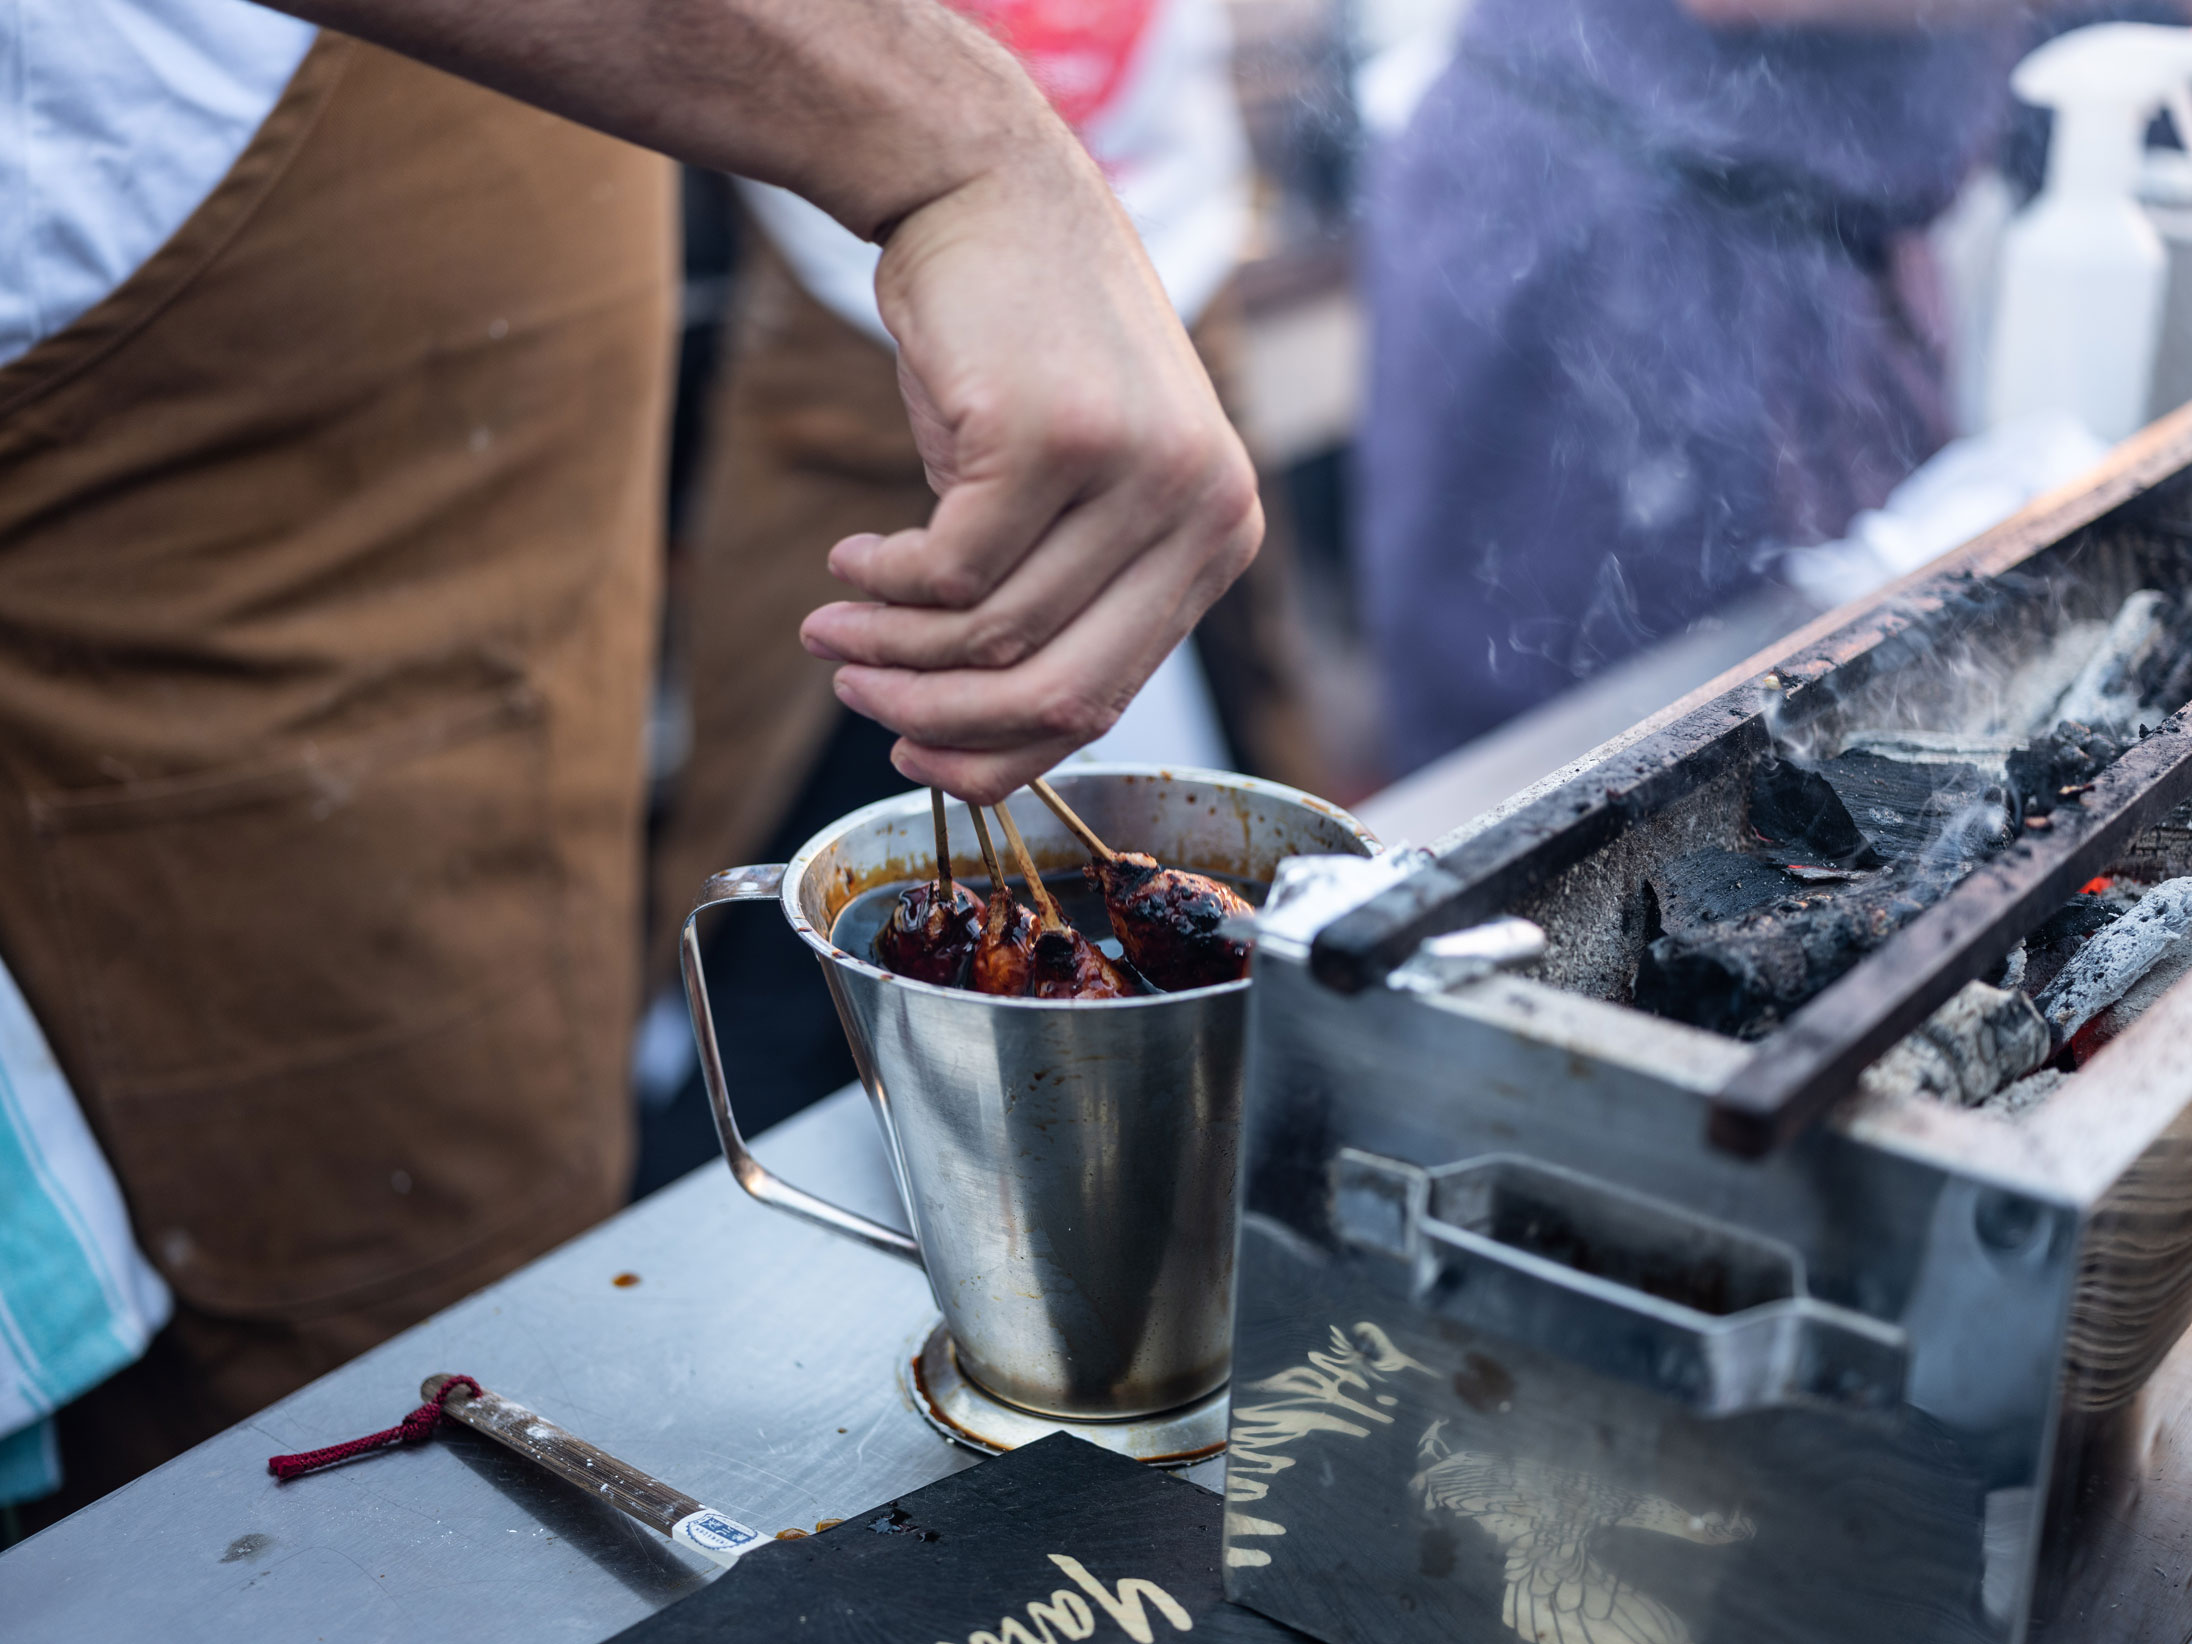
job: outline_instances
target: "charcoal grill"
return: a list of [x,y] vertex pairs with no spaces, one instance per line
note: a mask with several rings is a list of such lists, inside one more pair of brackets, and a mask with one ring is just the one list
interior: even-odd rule
[[[2063,1519],[2048,1489],[2184,1330],[2192,1270],[2192,985],[2173,987],[2032,1110],[2008,1118],[1860,1079],[2097,875],[2192,873],[2192,721],[2175,712],[2048,819],[1990,857],[1762,1037],[1745,1042],[1643,1013],[1627,997],[1649,930],[1638,897],[1662,864],[1704,846],[1741,844],[1759,763],[1798,750],[1831,753],[1855,732],[1927,734],[1980,718],[2077,626],[2102,624],[2139,590],[2192,593],[2192,414],[2174,415],[2123,445],[2103,466],[1901,585],[1834,615],[1435,846],[1417,869],[1299,939],[1267,935],[1257,955],[1226,1551],[1230,1595],[1327,1640],[1541,1639],[1608,1644],[2021,1640],[2045,1619]],[[1427,940],[1509,914],[1541,925],[1548,948],[1531,967],[1428,991],[1394,982]]]

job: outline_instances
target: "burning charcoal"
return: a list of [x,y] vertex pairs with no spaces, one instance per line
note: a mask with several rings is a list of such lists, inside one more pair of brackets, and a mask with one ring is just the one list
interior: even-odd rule
[[2081,893],[2056,911],[2025,939],[2026,969],[2021,985],[2030,993],[2040,993],[2089,940],[2120,917],[2126,904],[2115,896]]
[[2025,815],[2046,815],[2065,800],[2063,789],[2084,787],[2125,752],[2128,743],[2081,723],[2066,721],[2028,746],[2010,753],[2005,762],[2008,778]]
[[1748,820],[1771,854],[1700,851],[1671,864],[1653,881],[1666,930],[1645,950],[1631,994],[1639,1008],[1736,1037],[1757,1037],[1797,1009],[1951,889],[1974,862],[2013,838],[2007,790],[1970,764],[1914,762],[1859,750],[1808,769],[1770,758],[1754,768]]
[[[1805,893],[1804,879],[1783,865],[1746,852],[1711,847],[1669,861],[1651,880],[1664,929],[1680,930],[1732,920],[1764,904]],[[1833,872],[1841,879],[1849,876],[1841,870],[1820,870]]]
[[1820,865],[1872,865],[1879,857],[1842,798],[1824,776],[1784,759],[1769,756],[1753,767],[1748,820],[1753,830],[1779,852]]
[[2171,880],[2148,891],[2129,912],[2090,939],[2034,1000],[2053,1030],[2058,1043],[2066,1041],[2093,1017],[2119,999],[2192,929],[2192,877]]
[[2154,966],[2118,999],[2096,1014],[2078,1031],[2073,1044],[2081,1062],[2129,1028],[2192,970],[2192,940],[2180,940],[2168,948]]
[[1820,765],[1819,774],[1833,789],[1881,857],[1894,862],[1928,857],[1947,864],[1992,853],[2011,838],[2010,796],[2003,787],[1969,764],[1911,762],[1868,752],[1847,752]]
[[1946,894],[1960,876],[1952,872],[1930,872],[1875,879],[1765,905],[1733,920],[1667,933],[1646,948],[1633,985],[1633,1003],[1651,1013],[1738,1038],[1757,1038],[1838,978],[1902,926]]
[[2013,1082],[1979,1105],[1986,1112],[2003,1117],[2017,1117],[2039,1106],[2069,1075],[2059,1068],[2044,1067],[2038,1071]]
[[1788,877],[1803,885],[1812,885],[1850,882],[1857,878],[1862,870],[1813,866],[1801,863],[1787,863],[1778,865]]
[[2130,596],[2119,610],[2099,648],[2056,706],[2057,721],[2073,721],[2128,737],[2142,716],[2159,721],[2178,710],[2192,692],[2192,611],[2176,598],[2154,590],[2142,590]]
[[1934,731],[1906,728],[1897,730],[1862,730],[1849,733],[1843,743],[1844,752],[1867,752],[1908,763],[1937,764],[1964,764],[1982,768],[1996,767],[2018,744],[2017,737],[1960,731]]
[[1925,1095],[1961,1106],[1976,1106],[2046,1063],[2055,1047],[2049,1026],[2026,994],[1973,981],[1964,988],[1861,1076],[1860,1086],[1874,1095]]

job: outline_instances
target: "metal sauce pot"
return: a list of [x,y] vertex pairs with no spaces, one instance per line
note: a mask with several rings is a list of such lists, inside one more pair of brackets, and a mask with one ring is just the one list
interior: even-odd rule
[[[1183,993],[1084,1003],[997,998],[905,980],[829,941],[836,916],[863,891],[932,873],[933,831],[927,794],[917,792],[857,811],[810,841],[790,864],[738,868],[711,877],[682,933],[683,979],[719,1135],[737,1181],[758,1200],[924,1267],[966,1373],[996,1397],[1043,1415],[1072,1419],[1127,1418],[1169,1410],[1212,1393],[1227,1380],[1247,980]],[[709,1009],[695,919],[720,904],[772,898],[819,958],[890,1150],[912,1237],[814,1197],[774,1176],[749,1153],[737,1127]],[[1373,852],[1374,842],[1354,819],[1302,793],[1244,777],[1189,769],[1086,764],[1053,775],[1056,789],[1114,848],[1145,850],[1169,864],[1267,882],[1284,856]],[[1029,793],[1010,807],[1046,875],[1086,863],[1086,853]],[[949,805],[955,876],[986,885],[965,805]]]

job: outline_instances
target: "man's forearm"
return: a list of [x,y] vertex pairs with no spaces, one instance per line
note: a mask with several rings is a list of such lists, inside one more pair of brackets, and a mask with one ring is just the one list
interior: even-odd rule
[[1076,154],[1072,138],[1007,52],[933,0],[479,0],[269,0],[277,9],[390,47],[607,132],[702,166],[781,184],[811,199],[863,237],[877,237],[900,219],[1009,158],[1017,165]]

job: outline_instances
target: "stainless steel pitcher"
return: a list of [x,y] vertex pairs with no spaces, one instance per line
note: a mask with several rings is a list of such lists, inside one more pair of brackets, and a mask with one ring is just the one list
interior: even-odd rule
[[[738,868],[711,877],[682,932],[684,984],[719,1135],[735,1178],[756,1199],[924,1267],[966,1374],[989,1393],[1027,1410],[1068,1420],[1130,1418],[1173,1409],[1217,1390],[1228,1378],[1246,983],[1087,1004],[998,998],[901,979],[829,940],[837,915],[864,890],[932,873],[933,826],[925,792],[863,808],[811,840],[789,864]],[[912,1236],[811,1196],[772,1174],[747,1151],[735,1119],[711,1019],[695,920],[723,903],[772,898],[820,961],[889,1148]],[[1267,882],[1284,856],[1372,852],[1373,840],[1351,817],[1300,792],[1240,776],[1189,769],[1087,764],[1054,773],[1053,786],[1109,842],[1182,866]],[[1048,873],[1080,866],[1088,857],[1030,792],[1010,804],[1039,868]],[[986,884],[965,805],[948,805],[955,876]]]

